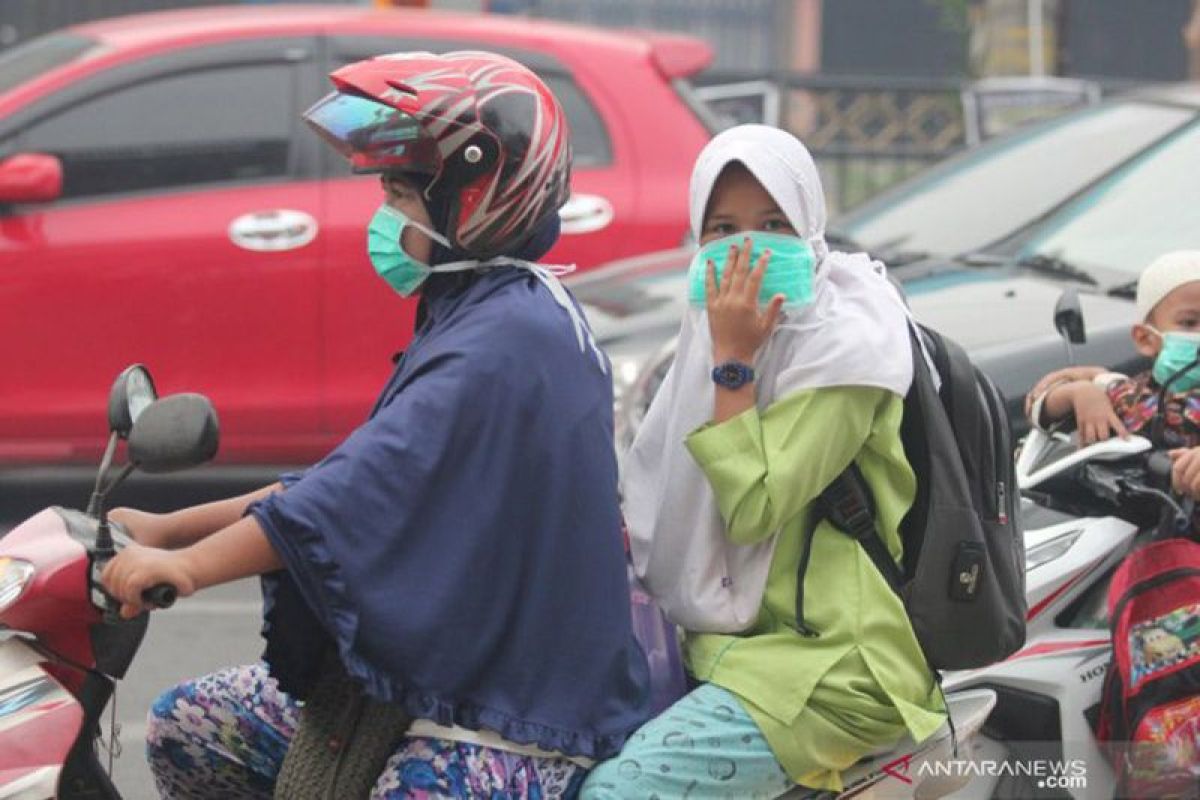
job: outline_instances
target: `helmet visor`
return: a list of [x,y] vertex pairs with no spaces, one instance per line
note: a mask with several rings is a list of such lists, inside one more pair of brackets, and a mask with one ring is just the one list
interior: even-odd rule
[[437,170],[439,158],[435,140],[425,134],[416,118],[394,108],[363,96],[333,92],[314,104],[303,116],[304,120],[324,139],[349,160],[355,172],[377,172],[387,170],[411,171],[431,173]]

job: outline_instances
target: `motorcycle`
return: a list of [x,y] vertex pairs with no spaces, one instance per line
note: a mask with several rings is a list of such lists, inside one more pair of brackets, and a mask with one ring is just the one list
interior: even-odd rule
[[[1087,717],[1098,704],[1111,652],[1106,609],[1109,578],[1144,531],[1159,523],[1160,509],[1167,509],[1172,520],[1185,513],[1159,486],[1169,475],[1169,463],[1143,438],[1113,439],[1079,449],[1071,437],[1034,430],[1026,439],[1017,462],[1026,553],[1027,638],[1024,647],[1004,661],[978,669],[943,673],[942,685],[957,728],[959,698],[988,697],[971,716],[971,730],[953,746],[947,729],[919,749],[906,742],[888,753],[860,763],[844,774],[845,791],[837,797],[1064,798],[1111,798],[1115,781],[1110,767],[1094,737]],[[789,800],[821,795],[792,793]]]
[[[0,537],[0,800],[112,799],[120,796],[100,758],[101,716],[133,659],[148,627],[148,613],[122,620],[116,602],[101,589],[100,576],[105,564],[131,540],[121,526],[107,519],[105,499],[135,468],[150,473],[172,472],[205,463],[217,452],[218,423],[210,402],[199,394],[178,394],[158,399],[150,374],[138,364],[121,372],[110,392],[108,414],[110,437],[86,511],[57,507],[46,508]],[[149,605],[165,609],[175,601],[175,588],[165,584],[153,587],[142,595]],[[126,441],[127,464],[109,479],[119,442]]]
[[1005,661],[979,669],[945,674],[946,691],[986,688],[996,693],[997,706],[975,741],[974,759],[986,768],[977,771],[969,792],[955,797],[1112,797],[1114,775],[1095,738],[1089,721],[1098,706],[1111,652],[1106,605],[1110,577],[1144,532],[1157,526],[1162,508],[1173,519],[1188,517],[1171,496],[1158,487],[1170,476],[1170,462],[1144,438],[1112,439],[1078,449],[1071,437],[1034,430],[1027,438],[1018,459],[1017,477],[1023,493],[1022,512],[1025,528],[1027,584],[1027,638],[1024,647]]
[[[1017,457],[1017,480],[1021,490],[1026,552],[1027,637],[1025,647],[1004,661],[981,669],[945,674],[944,685],[948,691],[986,688],[996,693],[997,705],[974,743],[976,764],[985,765],[967,791],[954,797],[1075,798],[1111,798],[1116,782],[1109,763],[1092,732],[1112,651],[1107,610],[1108,587],[1113,574],[1132,548],[1159,535],[1172,535],[1191,526],[1192,503],[1171,494],[1171,459],[1144,437],[1114,438],[1080,448],[1074,436],[1034,428],[1026,438]],[[1055,310],[1055,324],[1070,346],[1085,341],[1077,296],[1067,291]]]
[[[213,406],[201,395],[183,394],[158,399],[150,374],[137,364],[121,373],[111,389],[108,409],[110,437],[87,510],[47,507],[0,537],[0,800],[87,799],[119,800],[120,795],[102,761],[102,720],[118,681],[125,676],[146,632],[149,614],[122,620],[116,602],[101,589],[100,576],[105,564],[131,540],[119,524],[107,519],[105,499],[135,468],[152,474],[185,469],[208,461],[217,451],[218,427]],[[919,745],[909,741],[860,763],[846,775],[847,792],[859,791],[893,774],[906,781],[905,773],[925,762],[947,758],[979,729],[996,700],[987,689],[953,692],[948,698],[953,724]],[[167,608],[174,602],[174,588],[162,584],[147,591],[145,598],[152,607]],[[941,779],[922,783],[922,796],[940,796],[958,784]],[[119,442],[125,441],[128,463],[109,479]],[[929,794],[939,780],[944,790]]]

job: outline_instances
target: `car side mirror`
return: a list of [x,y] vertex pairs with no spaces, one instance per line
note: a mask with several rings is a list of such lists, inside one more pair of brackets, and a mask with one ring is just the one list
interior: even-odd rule
[[143,410],[134,423],[128,439],[128,453],[131,464],[147,473],[165,473],[197,466],[210,460],[218,451],[219,427],[215,411],[209,400],[201,394],[182,393],[154,401]]
[[62,196],[63,172],[61,161],[53,155],[37,153],[25,153],[11,156],[0,161],[0,204],[47,202],[58,199]]
[[1077,289],[1070,288],[1063,291],[1056,304],[1054,315],[1054,326],[1059,333],[1069,344],[1078,345],[1086,343],[1086,334],[1083,314]]

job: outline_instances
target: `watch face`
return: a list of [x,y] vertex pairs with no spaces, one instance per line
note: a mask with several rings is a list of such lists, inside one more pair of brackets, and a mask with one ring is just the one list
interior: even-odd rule
[[751,369],[744,365],[732,362],[728,362],[715,367],[713,374],[713,378],[719,385],[734,389],[740,388],[752,379],[753,373]]

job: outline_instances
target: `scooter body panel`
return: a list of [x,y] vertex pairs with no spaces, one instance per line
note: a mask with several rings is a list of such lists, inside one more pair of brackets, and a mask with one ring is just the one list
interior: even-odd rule
[[[908,735],[894,746],[864,758],[842,774],[843,789],[837,799],[881,797],[891,798],[912,797],[936,798],[944,796],[967,784],[971,777],[965,774],[952,775],[938,766],[954,760],[971,758],[971,743],[995,706],[996,694],[988,689],[973,689],[946,694],[947,709],[954,726],[945,724],[922,742],[916,744]],[[797,786],[784,795],[780,800],[823,800],[830,794]]]
[[[1111,796],[1114,779],[1105,757],[1097,745],[1084,713],[1098,702],[1111,650],[1110,640],[1100,631],[1061,628],[1037,637],[1007,661],[979,670],[947,674],[945,681],[946,690],[957,692],[964,688],[988,687],[1001,693],[1000,702],[1011,704],[1004,711],[1009,716],[1033,718],[1038,711],[1032,706],[1050,699],[1056,706],[1055,721],[1059,729],[1033,733],[1032,742],[1061,742],[1061,762],[1068,763],[1082,761],[1086,766],[1086,786],[1070,789],[1075,798]],[[1011,754],[1006,738],[994,739],[985,734],[980,736],[979,757],[1002,761]],[[954,797],[989,797],[995,780],[983,775],[967,792]],[[1030,708],[1022,707],[1028,701]]]
[[41,645],[65,659],[90,668],[96,666],[89,635],[89,627],[101,620],[101,614],[88,600],[88,577],[89,559],[84,544],[71,536],[64,518],[55,509],[46,509],[33,516],[0,538],[0,556],[24,560],[34,565],[35,572],[32,580],[20,597],[7,609],[0,613],[0,626],[18,631],[35,632]]
[[1033,531],[1027,531],[1025,535],[1027,566],[1026,586],[1027,608],[1027,643],[1055,628],[1053,618],[1068,606],[1100,576],[1124,557],[1137,533],[1133,525],[1112,517],[1086,517]]
[[15,800],[19,798],[51,798],[56,796],[60,774],[71,750],[79,736],[85,714],[78,700],[44,669],[42,657],[16,634],[8,634],[0,640],[0,737],[5,745],[0,748],[0,800]]

